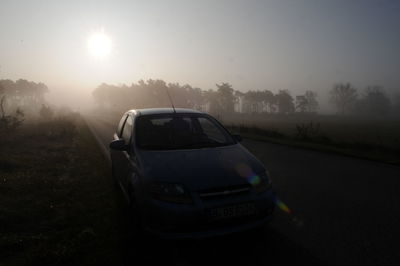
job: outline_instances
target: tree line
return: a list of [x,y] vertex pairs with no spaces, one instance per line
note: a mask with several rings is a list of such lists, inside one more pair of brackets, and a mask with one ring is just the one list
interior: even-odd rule
[[[298,113],[305,114],[318,114],[319,106],[318,95],[315,91],[307,90],[302,94],[293,97],[289,90],[280,90],[276,93],[269,90],[251,90],[244,92],[236,90],[228,83],[216,84],[216,89],[203,90],[199,88],[177,83],[168,83],[159,79],[150,79],[146,81],[142,80],[129,86],[124,84],[117,86],[104,83],[98,86],[93,92],[93,96],[97,104],[102,108],[109,108],[121,111],[133,108],[171,107],[167,92],[172,96],[175,107],[196,109],[219,115],[236,112],[241,113],[290,114]],[[330,101],[336,109],[337,113],[343,115],[371,115],[384,116],[393,113],[399,113],[400,107],[400,97],[393,104],[381,86],[369,86],[360,95],[357,89],[349,83],[338,83],[329,91]]]
[[41,109],[41,105],[45,103],[45,94],[49,91],[47,86],[43,83],[39,82],[39,83],[34,82],[23,79],[20,79],[15,81],[7,79],[2,79],[4,80],[0,80],[0,98],[3,99],[3,109],[7,109],[13,111],[18,108],[26,113],[29,112],[36,113]]
[[353,114],[360,115],[386,116],[392,114],[397,116],[400,115],[400,95],[398,95],[392,100],[385,92],[382,86],[368,86],[361,92],[350,83],[339,83],[334,86],[330,92],[330,101],[336,108],[337,112],[343,115]]
[[123,84],[118,86],[104,83],[98,86],[92,93],[97,104],[102,108],[109,108],[121,110],[132,108],[171,107],[167,92],[172,96],[173,102],[176,107],[197,109],[216,114],[230,113],[234,112],[253,113],[278,113],[287,114],[295,112],[312,113],[316,113],[318,108],[317,94],[312,91],[306,91],[304,95],[298,95],[295,100],[288,90],[281,90],[275,94],[271,91],[267,90],[251,90],[245,93],[233,89],[232,85],[228,83],[224,83],[216,84],[216,89],[203,90],[189,85],[181,85],[178,83],[167,83],[162,80],[156,80],[150,79],[146,81],[141,80],[137,83],[133,83],[129,86]]
[[0,81],[0,133],[17,128],[24,121],[26,116],[35,116],[39,115],[42,116],[43,112],[50,110],[45,101],[44,95],[49,91],[45,84],[40,82],[38,83],[22,79],[15,81],[4,79]]

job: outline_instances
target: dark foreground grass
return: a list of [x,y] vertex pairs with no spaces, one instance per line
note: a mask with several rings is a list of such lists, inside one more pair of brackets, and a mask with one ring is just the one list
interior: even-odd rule
[[79,116],[75,116],[48,122],[26,125],[14,135],[2,135],[0,140],[0,265],[121,265],[119,249],[122,234],[118,228],[119,206],[109,173],[109,168],[86,125]]

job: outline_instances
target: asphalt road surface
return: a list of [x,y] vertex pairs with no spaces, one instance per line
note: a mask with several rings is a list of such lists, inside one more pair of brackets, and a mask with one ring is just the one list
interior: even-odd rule
[[[246,139],[241,143],[260,159],[270,171],[275,189],[281,201],[289,207],[290,213],[277,208],[274,220],[262,230],[248,232],[221,237],[201,240],[170,241],[153,239],[143,243],[136,243],[135,239],[129,239],[123,247],[123,254],[126,265],[339,265],[400,265],[400,167],[371,161],[296,148]],[[118,121],[109,121],[87,116],[87,122],[106,152]]]

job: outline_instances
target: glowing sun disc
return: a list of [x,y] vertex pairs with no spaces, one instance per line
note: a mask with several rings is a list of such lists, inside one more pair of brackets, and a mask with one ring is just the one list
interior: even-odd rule
[[103,32],[99,32],[91,35],[88,39],[88,50],[90,54],[94,56],[99,58],[107,56],[111,51],[112,47],[112,43],[110,38]]

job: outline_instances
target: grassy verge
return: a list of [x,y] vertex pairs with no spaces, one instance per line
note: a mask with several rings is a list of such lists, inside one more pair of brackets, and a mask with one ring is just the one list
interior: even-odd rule
[[116,195],[109,174],[110,170],[86,125],[79,116],[27,125],[18,130],[18,134],[1,136],[0,145],[0,261],[0,265],[114,265],[121,264],[118,248],[121,240],[121,233],[118,227],[119,210]]
[[391,149],[387,147],[377,146],[361,142],[341,142],[335,141],[323,136],[319,136],[314,138],[300,139],[287,135],[275,130],[268,130],[254,127],[231,125],[226,127],[232,132],[239,133],[244,138],[291,146],[300,148],[326,152],[349,156],[382,162],[391,164],[400,165],[400,151],[395,149]]

